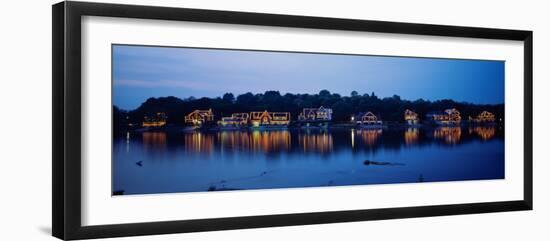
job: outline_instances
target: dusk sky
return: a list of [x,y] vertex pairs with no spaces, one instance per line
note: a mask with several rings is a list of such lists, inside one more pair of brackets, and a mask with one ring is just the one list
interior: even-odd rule
[[504,103],[504,61],[463,60],[370,56],[360,56],[328,54],[287,53],[279,52],[203,49],[113,45],[113,104],[123,109],[131,110],[136,108],[148,98],[155,97],[175,96],[183,99],[192,96],[196,98],[205,97],[217,97],[229,92],[237,96],[246,92],[263,93],[268,90],[277,90],[283,95],[287,93],[305,93],[314,94],[324,89],[347,97],[354,90],[361,94],[374,92],[380,98],[397,95],[403,99],[414,100],[421,98],[428,100],[450,99],[480,104],[491,104]]

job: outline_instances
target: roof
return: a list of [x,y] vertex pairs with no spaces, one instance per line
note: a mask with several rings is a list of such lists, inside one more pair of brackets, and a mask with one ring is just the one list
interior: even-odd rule
[[361,117],[369,113],[370,113],[377,117],[377,119],[381,119],[381,115],[379,114],[374,114],[373,112],[369,111],[365,112],[360,112],[356,114],[356,117]]

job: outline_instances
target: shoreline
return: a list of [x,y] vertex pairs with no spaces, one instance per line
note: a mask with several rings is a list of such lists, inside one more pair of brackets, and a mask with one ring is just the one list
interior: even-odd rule
[[335,124],[324,127],[318,127],[316,126],[312,127],[296,126],[292,125],[288,126],[274,126],[252,127],[247,126],[245,127],[220,127],[216,126],[210,127],[197,127],[173,125],[169,125],[161,127],[144,127],[133,129],[114,129],[113,133],[134,132],[195,132],[199,131],[206,132],[220,132],[243,131],[282,131],[286,130],[301,131],[318,131],[341,130],[385,130],[389,129],[391,130],[416,129],[422,129],[429,128],[427,129],[443,128],[448,127],[446,128],[481,127],[501,127],[505,126],[495,123],[480,124],[478,123],[466,123],[458,125],[448,125],[426,124],[416,124],[412,125],[399,123],[392,123],[379,125],[365,126],[361,126],[353,124]]

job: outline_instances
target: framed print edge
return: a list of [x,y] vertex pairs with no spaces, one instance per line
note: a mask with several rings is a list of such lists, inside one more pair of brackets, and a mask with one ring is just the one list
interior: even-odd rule
[[[78,2],[62,2],[52,6],[52,110],[52,235],[61,239],[81,239],[207,231],[297,225],[421,217],[511,211],[529,210],[533,209],[532,168],[532,104],[533,39],[531,31],[480,28],[344,19],[252,13],[142,6]],[[221,23],[269,26],[274,26],[389,33],[511,40],[524,41],[524,171],[524,199],[507,201],[374,209],[267,215],[154,222],[140,222],[125,224],[83,226],[81,222],[82,207],[81,202],[81,137],[81,87],[81,16],[100,16]]]
[[533,135],[533,31],[527,31],[524,37],[524,111],[524,201],[527,206],[529,211],[533,209]]
[[63,239],[65,237],[64,232],[64,222],[65,218],[64,201],[65,201],[64,194],[64,159],[63,155],[64,149],[64,95],[64,14],[64,3],[62,2],[52,6],[52,98],[52,189],[52,232],[53,236]]

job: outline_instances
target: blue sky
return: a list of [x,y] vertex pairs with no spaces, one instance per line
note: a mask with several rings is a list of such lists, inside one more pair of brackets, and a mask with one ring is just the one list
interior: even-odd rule
[[207,49],[138,46],[113,45],[113,103],[122,109],[131,110],[136,108],[149,97],[175,96],[180,98],[197,97],[218,97],[229,91],[236,96],[247,92],[262,93],[268,90],[276,90],[284,93],[318,93],[322,88],[348,97],[353,89],[360,94],[374,92],[380,97],[399,95],[403,99],[415,100],[421,98],[428,100],[449,99],[480,104],[491,104],[504,103],[504,61],[466,60],[372,56],[360,56],[329,54],[286,53],[280,52]]

